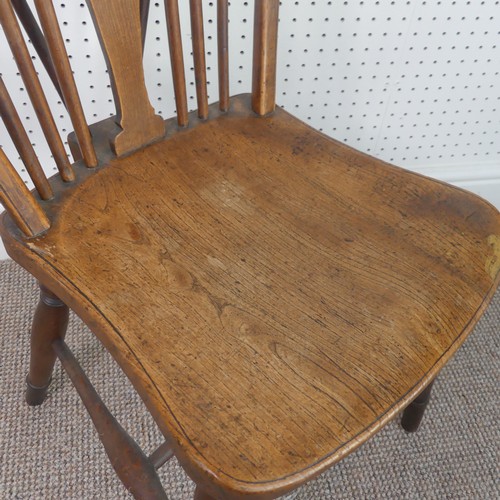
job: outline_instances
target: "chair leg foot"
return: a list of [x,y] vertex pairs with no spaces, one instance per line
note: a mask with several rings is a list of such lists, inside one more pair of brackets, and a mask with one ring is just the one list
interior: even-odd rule
[[419,428],[425,411],[429,402],[433,384],[433,380],[409,405],[404,411],[401,422],[403,429],[408,432],[416,432]]
[[46,386],[40,387],[36,387],[31,384],[27,377],[26,382],[26,389],[25,398],[28,405],[32,406],[36,406],[41,405],[44,401],[47,395],[48,389],[50,385],[50,381]]
[[29,373],[27,379],[26,401],[28,405],[33,406],[42,404],[47,394],[56,357],[52,347],[53,340],[64,338],[66,332],[69,316],[69,309],[60,299],[44,286],[40,284],[40,300],[34,316],[31,334],[31,349]]
[[194,496],[194,500],[217,500],[216,498],[208,494],[198,486],[197,485]]

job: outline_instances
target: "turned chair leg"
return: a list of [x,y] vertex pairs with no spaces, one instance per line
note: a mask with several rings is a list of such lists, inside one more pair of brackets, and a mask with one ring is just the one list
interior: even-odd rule
[[56,354],[52,348],[53,341],[57,339],[63,339],[67,328],[69,316],[69,309],[60,299],[44,286],[40,284],[40,300],[34,316],[31,334],[31,349],[29,373],[27,379],[26,402],[32,406],[41,404],[46,396],[56,358]]
[[204,491],[198,486],[197,485],[194,496],[194,500],[217,500],[216,498],[211,496]]
[[429,402],[434,381],[431,381],[427,387],[416,397],[404,411],[401,423],[404,430],[408,432],[416,432],[420,425],[426,408]]

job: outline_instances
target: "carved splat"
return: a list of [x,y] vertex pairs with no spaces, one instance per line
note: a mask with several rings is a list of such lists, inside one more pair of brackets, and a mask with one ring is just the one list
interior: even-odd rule
[[105,2],[98,0],[87,0],[105,55],[110,75],[117,111],[117,124],[123,129],[114,139],[112,143],[115,153],[119,156],[137,149],[160,138],[164,135],[165,128],[162,118],[155,113],[148,96],[145,84],[142,61],[142,37],[140,11],[140,0],[109,0]]

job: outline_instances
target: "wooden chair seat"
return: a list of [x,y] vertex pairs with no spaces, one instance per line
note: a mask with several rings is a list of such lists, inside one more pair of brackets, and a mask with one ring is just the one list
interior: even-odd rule
[[4,234],[10,253],[36,276],[44,270],[43,281],[87,322],[115,356],[142,396],[184,466],[195,479],[206,476],[226,489],[257,494],[291,488],[342,458],[398,413],[423,389],[465,338],[497,286],[500,263],[500,216],[494,208],[472,194],[383,163],[322,135],[280,109],[264,119],[250,112],[247,96],[233,98],[231,112],[194,125],[129,156],[115,159],[75,187],[64,189],[49,233],[31,240]]

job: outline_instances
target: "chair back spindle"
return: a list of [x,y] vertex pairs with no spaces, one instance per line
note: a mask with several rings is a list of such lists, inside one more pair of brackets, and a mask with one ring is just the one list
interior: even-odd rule
[[1,148],[0,149],[0,201],[9,213],[19,228],[23,231],[26,236],[31,237],[35,236],[45,231],[50,227],[50,223],[47,217],[14,168]]
[[142,44],[142,48],[144,52],[144,50],[147,32],[147,27],[149,16],[150,0],[140,0],[140,14],[141,26]]
[[26,0],[10,0],[19,19],[29,38],[56,90],[63,101],[64,99],[58,80],[55,69],[44,35],[37,22]]
[[275,107],[276,83],[276,67],[278,28],[279,0],[255,0],[254,42],[253,57],[252,102],[252,107],[255,112],[260,115],[265,115],[274,111]]
[[219,86],[219,106],[221,111],[228,111],[230,98],[229,85],[229,55],[228,48],[229,44],[228,35],[228,0],[217,0],[217,16],[218,48],[218,64]]
[[165,0],[165,6],[167,30],[168,34],[170,55],[174,90],[177,112],[177,119],[179,127],[184,127],[188,125],[188,111],[185,74],[184,61],[181,34],[178,0]]
[[15,59],[20,73],[32,102],[39,121],[62,178],[65,181],[73,181],[75,177],[64,147],[36,72],[11,4],[9,0],[0,0],[0,22],[4,30],[6,37]]
[[23,125],[2,78],[0,76],[0,115],[25,166],[41,198],[45,200],[49,199],[53,197],[53,191],[45,175]]
[[140,14],[140,0],[87,0],[101,43],[108,67],[117,110],[117,122],[122,130],[111,143],[116,155],[120,156],[135,150],[164,136],[165,126],[162,118],[155,113],[148,96],[145,84],[142,62],[142,34]]
[[89,167],[93,167],[97,166],[97,159],[88,125],[87,125],[74,78],[54,8],[51,0],[35,0],[35,4],[55,68],[60,86],[79,144],[85,164]]
[[207,82],[206,68],[205,49],[204,36],[202,0],[190,0],[191,25],[192,33],[192,40],[194,67],[198,109],[198,117],[205,120],[208,116],[208,105]]

